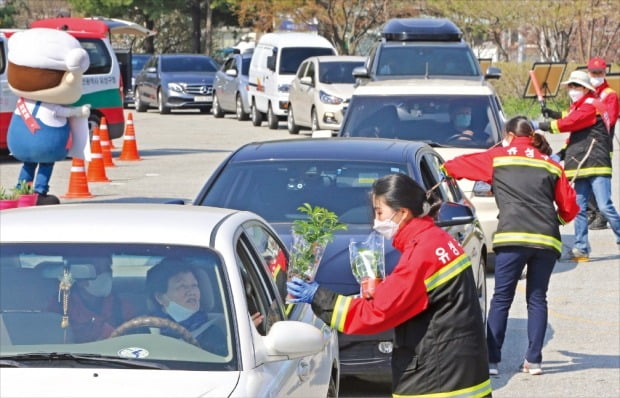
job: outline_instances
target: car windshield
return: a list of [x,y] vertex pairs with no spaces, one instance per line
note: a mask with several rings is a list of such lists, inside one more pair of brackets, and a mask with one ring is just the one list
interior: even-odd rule
[[203,57],[194,56],[190,57],[162,57],[161,62],[161,72],[215,72],[217,69],[217,65],[208,57]]
[[143,68],[145,64],[151,56],[145,55],[133,54],[132,57],[132,73],[134,76],[138,74]]
[[231,164],[222,172],[211,188],[202,204],[207,205],[247,210],[257,213],[271,223],[290,222],[303,217],[297,208],[305,203],[321,206],[336,213],[342,222],[350,224],[367,224],[373,220],[373,212],[369,197],[369,192],[374,181],[381,176],[393,173],[408,173],[406,164],[393,163],[349,161],[284,160],[280,161],[246,162]]
[[[28,361],[27,366],[50,366],[50,362],[45,360],[49,355],[66,355],[66,360],[54,362],[54,366],[89,367],[97,360],[98,365],[119,368],[159,367],[188,370],[229,370],[237,368],[235,323],[231,321],[231,310],[228,290],[221,260],[218,254],[206,248],[168,245],[116,244],[32,243],[20,244],[2,243],[0,253],[0,361]],[[201,331],[213,339],[212,344],[203,344],[202,333],[198,342],[190,340],[198,331],[177,316],[178,321],[193,331],[184,333],[161,308],[172,299],[174,290],[190,286],[173,284],[174,276],[169,278],[151,278],[147,287],[146,278],[148,270],[164,261],[172,262],[175,267],[190,267],[195,287],[200,291],[191,295],[200,309],[189,318],[192,322],[199,317],[207,326]],[[70,357],[75,355],[92,358],[85,361],[73,361]],[[160,285],[167,289],[164,294],[157,293]],[[134,323],[124,323],[132,319]]]
[[477,148],[487,148],[499,142],[501,136],[490,96],[451,96],[447,95],[415,96],[358,96],[354,95],[347,109],[340,135],[354,137],[374,137],[424,141],[433,146],[443,146]]
[[334,50],[330,48],[304,47],[288,47],[282,49],[279,71],[280,74],[295,74],[300,64],[307,58],[314,56],[331,55],[335,55]]
[[351,84],[355,84],[355,79],[352,74],[354,68],[365,64],[362,60],[358,62],[319,62],[319,81],[323,83]]
[[376,76],[479,76],[478,66],[478,62],[467,47],[451,47],[421,46],[417,47],[410,44],[406,46],[383,47],[379,55]]

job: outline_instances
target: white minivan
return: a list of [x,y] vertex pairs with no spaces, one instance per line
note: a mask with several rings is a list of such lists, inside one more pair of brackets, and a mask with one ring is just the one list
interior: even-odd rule
[[266,113],[269,129],[277,129],[279,120],[284,120],[287,115],[289,102],[288,93],[290,85],[300,64],[306,59],[313,56],[330,55],[337,55],[335,48],[327,39],[315,33],[297,32],[277,32],[265,34],[261,37],[254,51],[249,71],[249,100],[251,108],[251,118],[254,126],[260,126]]

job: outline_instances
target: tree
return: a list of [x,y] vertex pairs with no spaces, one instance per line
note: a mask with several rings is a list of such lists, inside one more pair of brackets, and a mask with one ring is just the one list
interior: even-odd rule
[[22,1],[18,0],[7,0],[4,5],[0,9],[0,28],[10,28],[16,26],[16,20],[15,18],[19,13],[18,9],[24,6]]

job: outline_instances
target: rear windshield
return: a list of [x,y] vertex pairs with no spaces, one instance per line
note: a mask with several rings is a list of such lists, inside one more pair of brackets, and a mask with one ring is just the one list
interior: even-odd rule
[[408,45],[395,47],[387,46],[382,48],[379,55],[376,74],[378,76],[479,76],[478,61],[474,57],[471,51],[466,47],[447,47],[417,46],[409,44]]
[[323,62],[319,63],[319,79],[321,83],[351,84],[355,84],[355,79],[352,74],[354,68],[365,65],[363,61],[357,62]]
[[217,70],[217,66],[211,58],[207,57],[162,57],[161,62],[161,72],[214,72]]
[[287,48],[283,48],[281,52],[281,57],[279,71],[280,74],[289,74],[294,75],[296,72],[300,64],[307,58],[314,56],[331,55],[335,55],[335,51],[330,48],[304,47],[289,47]]
[[367,224],[372,222],[373,212],[369,195],[373,182],[382,176],[393,173],[408,174],[406,164],[364,161],[338,161],[284,160],[232,164],[223,171],[212,187],[202,205],[240,209],[255,212],[271,223],[291,222],[302,217],[297,207],[307,203],[327,208],[338,215],[340,221],[350,224]]
[[456,96],[440,95],[424,96],[420,95],[410,96],[401,95],[395,96],[354,96],[347,109],[344,123],[340,132],[340,136],[392,138],[423,141],[433,146],[444,146],[478,148],[488,148],[500,140],[498,115],[491,103],[492,96]]
[[104,74],[110,73],[112,66],[112,59],[108,50],[108,49],[102,40],[96,39],[79,38],[80,43],[87,52],[89,57],[90,64],[88,70],[83,74],[87,75]]

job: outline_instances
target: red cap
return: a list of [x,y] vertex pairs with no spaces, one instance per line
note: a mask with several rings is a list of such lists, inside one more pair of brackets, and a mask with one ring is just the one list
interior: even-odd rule
[[589,61],[587,65],[587,69],[590,70],[604,70],[608,67],[604,59],[600,57],[594,57],[589,60]]

